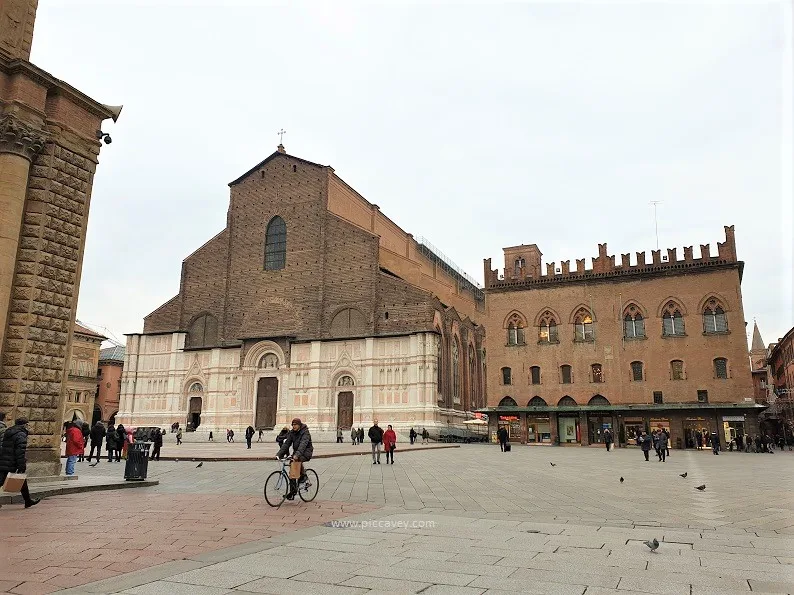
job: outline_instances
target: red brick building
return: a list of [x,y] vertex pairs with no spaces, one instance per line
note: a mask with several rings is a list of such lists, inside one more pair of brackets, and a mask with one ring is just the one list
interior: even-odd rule
[[681,259],[675,249],[654,250],[648,263],[644,252],[621,255],[619,264],[602,243],[590,269],[585,269],[585,259],[577,259],[575,269],[567,261],[542,265],[540,249],[534,244],[504,248],[504,269],[493,270],[490,259],[485,260],[486,332],[489,339],[487,387],[490,430],[495,433],[499,424],[507,427],[514,441],[542,444],[600,444],[608,427],[623,443],[631,443],[640,431],[662,427],[669,429],[674,447],[692,444],[696,432],[719,431],[723,442],[738,432],[757,433],[758,411],[763,408],[754,399],[746,341],[741,289],[742,262],[737,259],[733,227],[725,227],[726,238],[713,256],[709,245],[700,245],[701,258],[694,258],[692,247],[685,247]]
[[794,429],[794,327],[775,343],[769,346],[768,361],[768,366],[771,376],[772,391],[774,396],[771,400],[769,412],[765,415],[767,432],[772,436],[785,433],[787,440],[791,439]]
[[115,345],[101,350],[99,356],[96,395],[93,423],[99,420],[109,423],[115,423],[115,417],[118,412],[121,388],[121,380],[124,362],[125,346]]

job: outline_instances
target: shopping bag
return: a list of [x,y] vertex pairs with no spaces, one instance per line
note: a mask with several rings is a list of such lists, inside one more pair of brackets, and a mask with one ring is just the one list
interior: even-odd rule
[[16,493],[21,491],[22,487],[26,480],[26,473],[8,473],[4,482],[3,487],[3,491]]
[[510,452],[511,450],[511,445],[508,441],[504,446],[504,452]]
[[301,461],[292,461],[290,464],[290,468],[289,475],[290,479],[299,479],[301,474]]

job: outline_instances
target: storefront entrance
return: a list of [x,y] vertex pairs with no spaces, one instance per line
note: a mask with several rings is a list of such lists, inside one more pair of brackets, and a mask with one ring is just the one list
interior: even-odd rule
[[731,440],[735,440],[737,435],[744,436],[745,432],[744,428],[745,424],[745,419],[743,415],[738,416],[723,416],[723,428],[725,443],[726,445],[730,444]]
[[591,413],[588,417],[588,436],[590,444],[604,444],[604,431],[608,429],[612,431],[612,416],[592,415]]
[[626,443],[629,446],[634,446],[639,445],[637,441],[645,429],[644,418],[625,418],[624,423],[624,431]]
[[710,434],[709,425],[705,418],[688,418],[684,420],[684,439],[685,447],[693,449],[706,446],[710,439]]
[[527,416],[527,443],[551,443],[551,430],[549,417],[531,416]]
[[558,419],[558,434],[560,444],[574,444],[580,442],[580,436],[579,417],[564,417],[560,416]]
[[521,428],[520,419],[518,416],[510,415],[500,415],[498,418],[498,424],[499,428],[504,427],[508,432],[508,440],[512,442],[520,442],[521,438]]

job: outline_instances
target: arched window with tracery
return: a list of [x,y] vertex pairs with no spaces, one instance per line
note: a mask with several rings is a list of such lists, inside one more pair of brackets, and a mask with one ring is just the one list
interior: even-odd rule
[[508,318],[506,326],[507,330],[507,345],[512,346],[525,344],[524,333],[525,321],[519,314],[515,313]]
[[670,301],[664,307],[662,316],[663,322],[663,336],[685,336],[685,325],[683,315],[680,306],[674,301]]
[[634,304],[629,304],[624,311],[624,337],[628,339],[643,338],[645,337],[645,324],[644,319],[638,307]]
[[279,216],[275,216],[269,222],[266,230],[265,253],[265,261],[264,266],[265,270],[280,270],[285,268],[286,258],[287,229],[284,220]]
[[507,396],[500,400],[499,405],[501,407],[516,407],[517,405],[516,401],[512,398],[508,396]]
[[574,318],[575,334],[575,341],[580,341],[585,342],[594,341],[594,327],[592,314],[588,309],[583,307],[578,310]]
[[712,298],[707,303],[704,309],[703,316],[703,320],[704,332],[709,333],[725,333],[728,331],[727,318],[724,310],[721,305],[716,299]]
[[477,386],[478,388],[476,372],[476,357],[474,345],[469,345],[468,352],[468,365],[469,387],[469,401],[467,404],[467,409],[471,408],[477,401]]
[[216,345],[218,340],[218,326],[217,319],[210,314],[203,314],[195,319],[191,324],[188,331],[186,342],[186,347],[211,347]]
[[553,313],[546,311],[541,315],[539,323],[539,343],[558,343],[557,321]]
[[453,387],[452,395],[454,404],[460,404],[461,373],[460,362],[460,349],[458,340],[455,338],[452,343],[452,349],[451,353],[452,361]]
[[436,352],[436,366],[438,399],[443,400],[442,394],[443,388],[443,337],[440,333],[437,335]]

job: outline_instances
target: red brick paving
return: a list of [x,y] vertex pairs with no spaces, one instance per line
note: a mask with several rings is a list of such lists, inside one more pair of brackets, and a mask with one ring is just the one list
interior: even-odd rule
[[375,509],[375,506],[338,502],[286,503],[279,509],[272,508],[260,497],[219,494],[144,494],[135,490],[99,492],[55,497],[43,501],[35,508],[26,510],[20,505],[5,505],[0,512],[0,592],[19,594],[48,593],[207,552],[262,539]]

